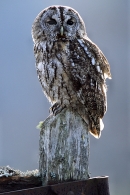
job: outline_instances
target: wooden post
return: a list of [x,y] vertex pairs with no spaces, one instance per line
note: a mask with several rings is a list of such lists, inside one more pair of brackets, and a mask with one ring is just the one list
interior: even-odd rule
[[43,123],[41,127],[40,136],[40,143],[39,141],[40,148],[40,152],[39,169],[42,179],[43,186],[47,185],[66,181],[85,180],[89,178],[88,170],[89,156],[89,143],[88,126],[79,115],[79,114],[74,112],[70,109],[64,109],[61,113],[56,116],[50,115]]

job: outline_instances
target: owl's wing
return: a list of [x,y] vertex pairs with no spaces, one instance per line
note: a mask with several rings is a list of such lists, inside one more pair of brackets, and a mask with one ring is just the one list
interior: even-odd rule
[[[92,42],[89,38],[87,38],[83,40],[85,43],[86,47],[89,46],[90,46],[90,50],[95,53],[96,59],[95,58],[95,63],[94,65],[98,66],[99,63],[99,66],[102,71],[103,75],[105,79],[107,78],[111,79],[112,77],[111,78],[110,66],[108,61],[103,53],[96,44]],[[91,59],[92,63],[93,65],[93,55]],[[87,55],[87,52],[86,53]]]
[[110,67],[108,62],[106,58],[100,49],[89,39],[79,39],[72,42],[71,41],[69,46],[70,58],[70,62],[67,66],[66,64],[65,70],[67,71],[67,74],[73,82],[73,86],[79,100],[84,106],[88,114],[89,120],[91,125],[90,126],[90,131],[96,138],[100,137],[101,127],[101,122],[104,115],[105,114],[107,105],[106,100],[106,86],[105,81],[106,77],[111,78]]

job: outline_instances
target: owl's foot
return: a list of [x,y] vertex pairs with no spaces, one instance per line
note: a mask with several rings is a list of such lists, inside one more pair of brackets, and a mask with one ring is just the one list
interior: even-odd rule
[[52,107],[51,106],[49,110],[51,114],[51,111],[55,116],[63,110],[66,106],[64,105],[59,104],[61,103],[56,102]]

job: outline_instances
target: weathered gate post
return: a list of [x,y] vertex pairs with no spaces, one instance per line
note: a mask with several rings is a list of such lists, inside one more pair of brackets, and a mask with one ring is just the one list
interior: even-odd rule
[[82,119],[79,115],[70,109],[64,109],[61,113],[56,116],[50,115],[44,122],[40,123],[41,130],[40,133],[40,147],[39,170],[40,174],[33,174],[33,170],[30,175],[21,173],[11,169],[9,167],[1,169],[1,173],[4,173],[6,168],[8,174],[11,174],[11,176],[6,178],[5,173],[0,179],[0,195],[28,195],[32,194],[37,195],[45,194],[44,195],[104,195],[110,195],[109,190],[109,185],[107,176],[102,177],[90,178],[88,173],[89,157],[89,145],[88,126]]
[[88,126],[78,114],[74,112],[70,109],[64,109],[61,113],[56,116],[50,115],[43,123],[41,127],[40,136],[40,151],[39,170],[42,178],[43,186],[56,183],[67,181],[87,180],[89,177],[88,171],[89,157],[89,145]]

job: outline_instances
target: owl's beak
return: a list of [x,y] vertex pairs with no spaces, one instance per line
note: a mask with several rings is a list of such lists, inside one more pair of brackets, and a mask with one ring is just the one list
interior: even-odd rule
[[62,37],[64,33],[64,29],[63,26],[61,26],[60,33],[60,34]]

